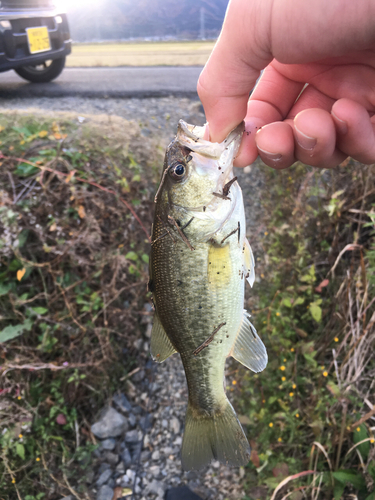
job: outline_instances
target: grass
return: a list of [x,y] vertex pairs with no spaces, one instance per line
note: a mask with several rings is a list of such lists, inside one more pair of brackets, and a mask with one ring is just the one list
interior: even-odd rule
[[127,42],[121,43],[73,44],[72,54],[67,59],[67,67],[136,66],[196,66],[194,65],[202,66],[206,63],[214,45],[212,41],[192,42],[161,42],[133,43]]
[[[253,447],[251,461],[247,469],[247,498],[280,498],[342,499],[344,494],[355,493],[359,499],[373,500],[375,475],[375,399],[374,395],[375,353],[375,177],[373,168],[351,161],[334,170],[317,170],[298,164],[284,172],[267,171],[267,192],[263,201],[266,214],[257,270],[261,281],[255,288],[255,296],[249,303],[253,310],[254,322],[268,349],[269,363],[264,373],[255,375],[245,371],[238,371],[236,388],[244,419],[248,424]],[[288,483],[276,494],[276,487],[288,477]]]
[[1,411],[0,418],[1,436],[0,489],[2,498],[21,498],[26,500],[57,499],[74,492],[77,498],[88,498],[86,478],[93,466],[92,451],[97,447],[89,428],[93,417],[122,383],[124,375],[134,368],[136,350],[132,346],[142,329],[143,306],[148,300],[146,285],[148,277],[148,229],[151,223],[152,194],[155,184],[153,165],[161,163],[153,142],[140,136],[136,125],[121,121],[116,128],[114,122],[83,125],[65,118],[23,117],[10,115],[0,117],[1,142],[0,239],[0,301]]

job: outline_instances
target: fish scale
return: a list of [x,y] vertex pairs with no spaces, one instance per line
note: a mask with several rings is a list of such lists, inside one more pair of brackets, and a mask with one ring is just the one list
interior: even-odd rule
[[161,183],[156,198],[156,207],[153,227],[149,285],[155,305],[155,316],[151,340],[151,354],[156,361],[161,362],[176,351],[180,354],[186,375],[189,395],[182,451],[182,465],[185,470],[199,469],[214,459],[233,465],[244,465],[251,455],[248,442],[234,411],[226,396],[224,386],[225,359],[230,355],[254,371],[261,371],[267,363],[267,355],[264,346],[243,310],[245,280],[254,281],[254,263],[250,247],[245,236],[245,217],[241,190],[233,175],[233,158],[238,150],[242,129],[238,128],[220,145],[203,140],[203,129],[180,122],[177,136],[167,149]]

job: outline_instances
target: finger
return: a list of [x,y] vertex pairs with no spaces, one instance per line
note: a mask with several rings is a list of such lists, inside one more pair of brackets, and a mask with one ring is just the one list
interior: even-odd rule
[[371,118],[369,114],[365,108],[359,104],[348,99],[340,99],[332,106],[332,116],[336,127],[338,147],[349,156],[365,164],[370,164],[375,162],[375,132],[374,117]]
[[295,162],[294,151],[294,140],[293,131],[290,125],[286,122],[275,122],[261,128],[256,134],[256,144],[259,155],[265,164],[276,169],[283,169],[288,167]]
[[334,123],[330,113],[324,110],[323,109],[307,109],[297,114],[293,122],[293,126],[295,142],[295,148],[294,153],[296,158],[303,163],[313,166],[325,168],[330,168],[336,166],[344,160],[347,155],[340,151],[336,147],[336,132]]
[[258,155],[258,151],[255,139],[255,135],[260,128],[267,124],[283,120],[287,114],[303,88],[303,84],[290,80],[279,73],[269,65],[264,71],[248,103],[248,107],[245,122],[245,132],[242,140],[240,149],[234,164],[238,167],[243,167],[254,162]]

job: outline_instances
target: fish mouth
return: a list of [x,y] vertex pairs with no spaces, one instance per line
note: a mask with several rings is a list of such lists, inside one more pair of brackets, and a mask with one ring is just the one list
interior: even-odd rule
[[214,143],[204,139],[205,126],[199,126],[191,125],[180,119],[178,126],[177,137],[177,141],[181,144],[202,157],[203,163],[207,160],[212,164],[209,160],[214,160],[220,173],[218,177],[218,181],[215,192],[218,194],[225,192],[225,187],[233,178],[233,161],[237,154],[239,149],[245,127],[242,121],[235,129],[231,131],[223,142],[219,143]]

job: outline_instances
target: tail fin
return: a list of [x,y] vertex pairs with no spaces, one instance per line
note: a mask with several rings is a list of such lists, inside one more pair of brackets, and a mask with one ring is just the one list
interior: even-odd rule
[[182,469],[189,470],[193,469],[198,470],[209,464],[213,460],[217,460],[223,463],[235,466],[239,466],[247,464],[250,458],[250,447],[240,423],[230,402],[226,399],[226,404],[223,410],[210,416],[199,413],[193,409],[189,402],[187,410],[185,425],[185,430],[182,447]]

